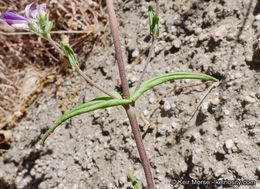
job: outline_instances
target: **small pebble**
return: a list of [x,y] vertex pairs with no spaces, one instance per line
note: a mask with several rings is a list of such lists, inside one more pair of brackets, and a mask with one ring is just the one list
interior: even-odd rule
[[152,104],[155,102],[155,99],[152,97],[149,98],[149,103]]
[[198,40],[200,41],[204,41],[208,39],[209,39],[209,35],[205,33],[203,33],[199,35]]
[[150,113],[149,112],[146,108],[143,112],[144,116],[146,116]]
[[213,99],[212,99],[210,103],[215,106],[219,104],[220,102],[219,98],[215,98]]
[[197,35],[201,34],[202,30],[201,28],[196,28],[194,33]]
[[218,166],[215,172],[214,173],[215,176],[218,177],[222,175],[225,171],[224,172],[224,167],[222,166]]
[[243,74],[244,73],[238,72],[236,74],[235,72],[235,77],[236,79],[241,78],[242,78]]
[[94,115],[95,120],[96,119],[100,117],[100,113],[99,112],[95,112]]
[[227,40],[230,41],[235,40],[235,38],[233,34],[228,34],[226,37]]
[[225,141],[225,146],[228,150],[232,148],[234,144],[233,140],[231,139],[229,139]]
[[134,57],[134,58],[138,56],[139,54],[138,50],[134,50],[132,53],[132,57]]
[[171,32],[174,33],[178,30],[177,29],[175,26],[171,26]]
[[171,137],[167,137],[165,140],[167,145],[171,145],[173,142],[173,138]]
[[257,171],[260,176],[260,164],[257,168]]
[[247,104],[251,104],[256,102],[256,100],[252,97],[248,95],[248,96],[245,97],[244,100]]
[[221,25],[221,26],[215,29],[214,38],[216,41],[217,41],[224,38],[227,34],[227,31],[225,25]]
[[255,20],[259,21],[260,19],[260,14],[259,14],[255,16]]
[[164,104],[163,109],[164,107],[164,111],[169,111],[171,109],[171,105],[167,100]]
[[59,177],[62,177],[63,175],[63,171],[61,170],[60,169],[57,173],[58,178]]
[[223,110],[223,111],[225,115],[229,115],[230,113],[230,111],[226,109]]
[[173,41],[173,46],[177,48],[180,48],[181,46],[181,40],[178,38]]
[[189,32],[193,32],[194,30],[193,26],[192,25],[188,25],[186,28]]

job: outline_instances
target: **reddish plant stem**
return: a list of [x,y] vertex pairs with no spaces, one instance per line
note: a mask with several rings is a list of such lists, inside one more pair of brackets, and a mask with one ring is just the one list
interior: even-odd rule
[[129,99],[130,97],[129,87],[126,75],[125,66],[124,67],[122,52],[120,43],[118,30],[118,26],[114,9],[113,2],[112,0],[106,0],[110,22],[110,25],[112,33],[113,41],[115,48],[116,53],[116,57],[118,65],[120,77],[122,84],[123,91],[124,95],[124,98]]
[[[142,166],[143,166],[146,178],[148,189],[152,189],[156,188],[154,186],[153,179],[149,162],[146,153],[142,140],[141,134],[137,120],[137,119],[135,111],[134,104],[130,105],[128,105],[124,106],[132,128],[132,130],[136,143],[140,158],[141,158]],[[122,54],[119,37],[117,25],[117,22],[112,0],[106,0],[109,16],[111,30],[112,32],[113,40],[115,48],[117,61],[123,90],[124,96],[124,98],[128,99],[130,98],[130,94],[129,89],[125,68],[123,62]]]
[[141,161],[145,174],[148,189],[154,189],[155,187],[153,181],[153,179],[150,166],[149,161],[146,154],[146,150],[145,150],[140,131],[137,120],[134,106],[130,105],[129,105],[125,107],[126,112],[129,119],[130,123],[137,147]]

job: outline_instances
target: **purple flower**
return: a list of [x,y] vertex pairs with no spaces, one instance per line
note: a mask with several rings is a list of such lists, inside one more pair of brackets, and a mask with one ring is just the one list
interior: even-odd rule
[[12,12],[5,12],[3,17],[2,18],[7,24],[11,25],[15,24],[28,23],[30,22],[30,19],[24,17]]
[[43,16],[47,13],[46,9],[46,5],[45,4],[39,5],[38,4],[35,10],[30,11],[30,9],[33,4],[32,2],[31,4],[27,5],[25,9],[25,17],[22,16],[16,13],[12,12],[5,12],[2,18],[6,23],[15,27],[16,26],[22,26],[27,29],[28,29],[28,24],[34,20],[39,19],[38,17],[42,17]]

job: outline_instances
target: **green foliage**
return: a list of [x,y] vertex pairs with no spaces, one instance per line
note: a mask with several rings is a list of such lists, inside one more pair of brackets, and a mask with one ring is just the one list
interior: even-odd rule
[[67,57],[71,66],[74,72],[75,70],[78,66],[79,64],[77,60],[76,56],[73,50],[67,45],[66,45],[62,42],[61,41],[61,46],[63,51]]
[[[44,145],[44,143],[48,136],[62,123],[68,119],[77,115],[85,113],[99,109],[110,107],[121,105],[127,105],[135,102],[143,93],[152,88],[160,84],[164,83],[168,81],[182,79],[196,79],[212,81],[217,82],[215,81],[219,81],[213,77],[209,76],[205,74],[196,73],[184,72],[178,72],[174,73],[171,73],[162,75],[143,82],[140,86],[140,88],[133,94],[135,87],[130,88],[131,99],[123,99],[121,95],[117,92],[116,91],[110,92],[114,95],[119,99],[114,99],[109,96],[105,95],[94,99],[82,105],[77,107],[63,115],[55,124],[52,128],[47,131],[42,140],[42,145]],[[66,53],[71,53],[70,48],[67,46],[65,50],[68,49],[70,50]],[[71,59],[73,59],[73,53],[72,55]]]
[[142,188],[137,182],[134,176],[129,173],[128,175],[128,179],[129,178],[131,182],[133,187],[135,188],[133,189],[142,189]]
[[[218,80],[213,77],[209,76],[209,75],[197,73],[185,72],[178,72],[174,73],[171,73],[162,75],[151,79],[143,82],[140,86],[140,88],[134,93],[136,94],[131,95],[131,99],[135,102],[143,93],[152,88],[160,84],[164,83],[168,81],[174,80],[185,79],[196,79],[212,81],[217,82]],[[130,95],[135,90],[135,86],[130,89]]]
[[46,13],[40,11],[40,13],[37,19],[32,19],[32,20],[28,25],[31,31],[36,33],[44,37],[45,38],[47,38],[47,36],[50,32],[54,25],[54,21],[49,21],[49,13],[44,14]]
[[42,139],[42,145],[44,145],[45,141],[48,137],[49,135],[53,133],[56,128],[62,123],[68,119],[77,115],[78,115],[99,109],[116,106],[121,105],[131,104],[131,100],[123,99],[122,98],[120,94],[114,91],[113,90],[112,94],[119,98],[120,99],[114,99],[106,95],[96,98],[82,105],[77,107],[70,111],[64,114],[55,124],[52,128],[48,130]]
[[148,9],[149,24],[150,26],[150,35],[153,36],[155,35],[157,38],[159,35],[159,18],[158,14],[154,14],[154,12],[151,6],[149,6]]

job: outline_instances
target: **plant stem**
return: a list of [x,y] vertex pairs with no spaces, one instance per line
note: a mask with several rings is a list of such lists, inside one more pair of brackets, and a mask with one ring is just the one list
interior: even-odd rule
[[[148,65],[150,62],[151,57],[152,53],[152,51],[157,40],[155,33],[152,37],[152,43],[149,49],[148,57],[147,57],[144,68],[139,79],[134,92],[135,93],[139,88],[143,79],[144,75],[146,72]],[[155,12],[159,17],[159,0],[157,0],[156,3],[156,8]]]
[[153,179],[150,166],[149,161],[146,154],[146,149],[145,151],[144,145],[142,141],[141,133],[139,128],[137,120],[134,106],[130,105],[128,105],[125,109],[131,125],[132,131],[134,135],[135,140],[141,161],[145,173],[147,184],[148,189],[154,189],[155,187],[153,181]]
[[[134,136],[139,154],[145,174],[147,183],[148,189],[152,189],[156,188],[154,186],[153,179],[150,166],[142,140],[141,134],[137,120],[136,113],[135,114],[134,102],[132,105],[128,105],[124,106],[132,128],[132,132]],[[130,94],[129,90],[128,81],[127,81],[125,68],[123,63],[122,52],[120,44],[119,35],[118,33],[117,22],[112,0],[106,0],[109,16],[111,30],[112,32],[113,40],[115,48],[117,61],[123,90],[124,96],[124,98],[128,99],[130,98]]]
[[[76,69],[76,70],[85,80],[86,81],[92,86],[93,86],[109,96],[115,99],[116,99],[118,98],[105,89],[97,84],[93,81],[86,75],[84,73],[78,66]],[[53,41],[50,35],[50,33],[47,37],[47,39],[54,47],[61,55],[65,57],[65,54],[57,44],[55,41]]]
[[149,63],[151,58],[153,48],[157,40],[155,36],[153,36],[152,39],[152,43],[149,49],[148,57],[147,57],[144,68],[140,77],[136,86],[134,93],[138,90],[140,86],[143,79],[144,75],[145,74]]
[[113,2],[112,0],[106,0],[106,2],[108,10],[109,17],[111,30],[112,32],[113,42],[115,47],[117,63],[118,63],[119,73],[122,85],[123,90],[124,98],[129,99],[130,97],[130,95],[128,83],[126,75],[125,66],[124,67],[122,52],[120,43],[118,30],[118,26],[114,9]]

